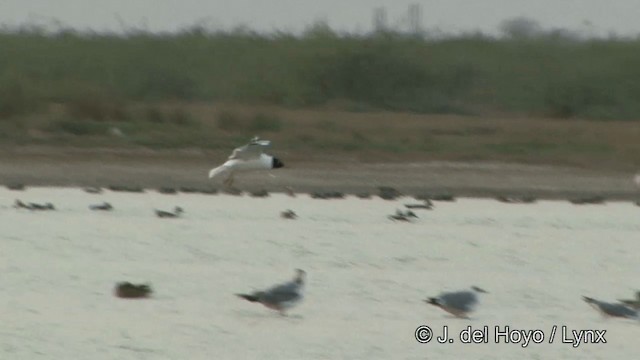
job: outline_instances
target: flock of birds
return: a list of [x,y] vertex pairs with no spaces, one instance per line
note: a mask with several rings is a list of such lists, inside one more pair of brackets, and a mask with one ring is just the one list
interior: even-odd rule
[[[285,165],[277,158],[266,154],[264,150],[270,146],[270,141],[260,140],[256,136],[248,145],[235,149],[227,161],[222,166],[212,169],[209,174],[209,179],[226,173],[225,185],[232,185],[235,172],[249,170],[266,170],[280,168]],[[303,292],[306,272],[297,268],[295,276],[292,281],[274,286],[268,289],[247,294],[236,294],[241,298],[252,302],[256,302],[283,314],[303,299]],[[479,303],[478,295],[487,292],[479,287],[474,286],[469,290],[448,292],[426,299],[426,303],[436,306],[457,317],[467,318]],[[606,316],[639,319],[640,315],[640,292],[637,292],[635,300],[621,300],[616,303],[612,303],[601,301],[588,297],[583,297],[584,301]],[[407,204],[408,211],[397,210],[396,213],[388,216],[390,220],[409,222],[419,217],[410,209],[432,209],[433,205],[428,199],[421,204]],[[498,199],[504,202],[517,202],[528,203],[535,200],[527,196],[526,198],[513,200],[512,198]],[[294,219],[298,216],[290,209],[280,214],[284,219]],[[640,174],[633,179],[640,187]]]
[[[294,279],[288,282],[276,285],[265,290],[255,291],[249,294],[241,293],[235,295],[248,301],[258,303],[270,309],[278,311],[282,315],[286,315],[286,311],[292,308],[304,299],[304,285],[306,277],[306,272],[300,269],[296,269]],[[428,298],[423,301],[435,306],[458,318],[469,319],[469,315],[478,307],[480,294],[486,294],[488,291],[473,285],[470,289],[450,292],[443,292],[437,296]],[[640,291],[637,291],[635,299],[622,299],[617,302],[606,302],[583,296],[583,300],[604,316],[640,320]]]
[[[264,170],[271,170],[284,167],[284,163],[280,159],[265,152],[271,145],[271,141],[267,140],[262,140],[255,136],[248,144],[234,149],[232,153],[223,164],[209,171],[209,178],[224,177],[223,183],[226,189],[233,193],[233,185],[236,173]],[[43,204],[30,202],[26,204],[19,199],[15,201],[14,207],[20,209],[25,209],[34,211],[43,210],[56,210],[54,205],[48,202]],[[395,214],[389,215],[388,218],[394,221],[399,221],[410,222],[418,218],[416,214],[410,210],[403,211],[397,210]],[[172,211],[155,209],[154,211],[157,217],[162,218],[176,218],[181,217],[185,210],[177,205]],[[108,202],[89,205],[89,209],[95,211],[111,211],[115,208]],[[409,209],[432,209],[433,205],[430,200],[426,199],[423,204],[410,204],[404,205]],[[283,219],[297,219],[297,215],[292,209],[287,209],[280,214]],[[102,190],[98,188],[86,188],[85,191],[92,193],[98,193]],[[292,195],[292,190],[287,188],[289,195]],[[331,193],[332,197],[338,197]]]
[[[34,211],[51,211],[56,210],[55,206],[49,202],[42,204],[32,202],[26,203],[18,199],[14,202],[14,208],[19,209],[24,209]],[[154,211],[157,217],[162,218],[176,218],[181,216],[184,212],[183,208],[176,206],[173,211],[161,210],[155,209]],[[111,211],[115,209],[110,203],[106,202],[101,202],[103,203],[89,205],[89,209],[95,211]]]
[[[232,187],[236,173],[249,171],[278,169],[284,167],[284,163],[279,159],[265,152],[270,146],[272,142],[254,137],[249,143],[234,150],[225,163],[209,171],[209,178],[224,177],[223,184],[228,187]],[[305,270],[296,269],[294,279],[288,282],[276,285],[265,290],[236,294],[237,296],[250,302],[255,302],[277,311],[282,315],[286,315],[286,311],[303,301],[306,276]],[[479,295],[488,292],[478,287],[474,286],[467,290],[448,292],[423,300],[428,304],[436,306],[456,317],[463,318],[468,318],[470,313],[474,311],[479,303]],[[605,316],[635,319],[640,319],[640,291],[637,291],[635,299],[626,299],[615,302],[606,302],[583,296],[583,300]],[[144,298],[152,295],[152,290],[149,284],[134,284],[127,282],[117,283],[114,291],[115,295],[122,298]],[[433,203],[427,199],[421,204],[405,204],[406,210],[396,210],[396,213],[388,216],[389,220],[407,222],[418,218],[412,209],[433,209]],[[56,210],[52,203],[25,203],[17,199],[14,207],[32,210]],[[155,210],[156,217],[164,218],[173,218],[180,217],[185,211],[180,207],[176,206],[173,211]],[[101,211],[108,211],[113,210],[113,206],[106,202],[89,206],[90,210]],[[292,210],[288,209],[280,214],[283,219],[297,219],[297,214]],[[532,198],[526,198],[521,199],[501,198],[497,199],[504,202],[533,202]],[[634,182],[640,186],[640,173],[634,177]]]

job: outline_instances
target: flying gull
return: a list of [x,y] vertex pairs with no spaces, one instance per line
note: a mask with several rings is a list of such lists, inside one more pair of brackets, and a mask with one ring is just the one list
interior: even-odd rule
[[247,144],[241,147],[234,149],[226,162],[220,166],[210,170],[209,175],[210,179],[220,176],[226,175],[224,182],[225,186],[230,187],[233,183],[235,173],[239,172],[261,170],[270,170],[284,167],[284,163],[274,156],[268,155],[264,151],[271,146],[271,141],[267,140],[261,140],[256,136]]

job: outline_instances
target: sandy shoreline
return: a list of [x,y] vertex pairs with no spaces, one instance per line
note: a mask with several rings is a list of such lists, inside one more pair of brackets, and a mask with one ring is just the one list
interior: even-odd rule
[[[37,212],[9,207],[16,193],[0,187],[0,220],[3,227],[0,256],[0,309],[0,359],[212,359],[404,359],[636,359],[639,322],[626,319],[604,319],[580,298],[585,295],[609,302],[631,297],[637,290],[637,254],[640,249],[638,208],[628,203],[612,202],[599,206],[575,206],[563,201],[541,201],[535,204],[513,205],[490,200],[464,198],[454,203],[438,202],[432,211],[416,210],[419,218],[412,223],[394,222],[386,217],[409,200],[351,199],[336,201],[310,200],[308,196],[289,197],[278,193],[265,200],[246,196],[183,194],[168,196],[151,191],[144,194],[115,193],[89,194],[74,188],[33,188],[19,195],[26,201],[51,201],[58,211]],[[239,299],[234,293],[259,290],[290,279],[294,268],[303,268],[308,274],[304,301],[283,317],[265,307]],[[443,291],[465,290],[473,284],[488,290],[470,319],[458,319],[422,301]],[[112,296],[113,285],[120,281],[151,284],[155,294],[148,300],[124,300]],[[606,330],[607,344],[584,343],[577,347],[562,341],[561,328]],[[544,343],[507,343],[493,332],[494,327],[541,331]],[[417,326],[429,325],[439,337],[446,325],[453,342],[421,344],[414,339]],[[458,335],[467,327],[492,329],[481,344],[463,344]],[[152,209],[170,209],[177,204],[186,210],[181,219],[157,219]],[[115,208],[110,212],[91,212],[86,206],[108,200]],[[291,208],[299,215],[296,221],[279,218],[280,211]],[[554,326],[559,328],[554,342],[550,339]]]
[[[582,169],[558,166],[476,162],[392,162],[385,159],[379,162],[362,162],[355,158],[345,158],[341,156],[307,159],[288,154],[285,161],[286,167],[273,172],[275,178],[264,174],[251,174],[237,179],[237,187],[244,190],[264,189],[274,192],[282,192],[287,186],[296,192],[339,191],[349,194],[368,192],[376,195],[379,186],[391,186],[408,195],[448,192],[457,196],[478,197],[525,194],[550,199],[597,195],[613,200],[639,200],[640,191],[632,181],[632,174],[620,172],[599,172],[593,169]],[[97,186],[126,185],[155,189],[163,187],[221,188],[221,183],[209,181],[206,175],[210,168],[224,161],[228,154],[214,151],[165,151],[31,148],[26,150],[0,152],[0,184],[22,184],[29,186]]]

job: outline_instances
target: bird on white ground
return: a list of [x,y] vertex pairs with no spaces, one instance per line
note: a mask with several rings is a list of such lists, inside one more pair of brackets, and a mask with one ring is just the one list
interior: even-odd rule
[[434,305],[455,316],[461,318],[468,318],[469,314],[476,308],[479,303],[478,294],[487,293],[486,291],[473,285],[470,290],[466,290],[442,293],[439,296],[426,299],[425,302],[429,304]]
[[183,212],[184,214],[184,210],[180,207],[176,205],[173,212],[162,210],[157,210],[156,208],[155,212],[156,216],[160,218],[176,218],[180,217]]
[[296,269],[296,274],[293,280],[289,282],[274,286],[264,291],[256,291],[250,294],[235,294],[239,297],[252,302],[256,302],[260,303],[266,307],[278,311],[282,315],[286,315],[285,311],[300,303],[303,299],[304,284],[306,276],[306,272],[300,269]]
[[590,297],[582,296],[583,300],[599,312],[600,312],[603,317],[615,317],[633,319],[638,319],[639,314],[636,310],[627,305],[623,303],[610,303],[601,301]]

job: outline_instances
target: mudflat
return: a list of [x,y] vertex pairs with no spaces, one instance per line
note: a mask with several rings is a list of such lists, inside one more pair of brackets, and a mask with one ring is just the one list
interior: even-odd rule
[[[245,190],[262,189],[275,192],[290,190],[297,192],[338,191],[349,193],[376,193],[379,186],[390,186],[409,196],[443,191],[458,196],[487,197],[527,194],[541,198],[561,198],[596,195],[612,199],[638,200],[640,191],[633,181],[633,172],[552,165],[536,165],[502,162],[422,161],[418,158],[403,159],[399,156],[363,161],[354,156],[337,153],[284,153],[285,168],[274,170],[271,174],[261,173],[244,174],[236,179],[236,187]],[[75,148],[31,146],[0,151],[0,184],[22,184],[29,186],[95,186],[128,185],[147,188],[176,187],[222,188],[221,182],[207,179],[208,170],[224,162],[229,152],[210,150],[84,149]]]

